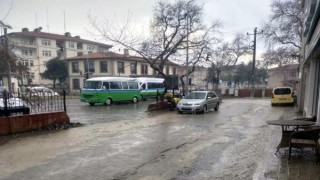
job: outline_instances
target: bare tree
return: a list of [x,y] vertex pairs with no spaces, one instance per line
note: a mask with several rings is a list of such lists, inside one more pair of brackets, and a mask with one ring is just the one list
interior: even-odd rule
[[189,68],[187,68],[184,74],[180,76],[180,81],[183,89],[183,93],[187,91],[184,80],[186,76],[188,76],[192,74],[195,70],[196,66],[208,64],[210,58],[212,54],[212,48],[220,42],[220,38],[219,40],[215,35],[218,31],[219,27],[221,27],[221,23],[218,21],[212,24],[207,30],[198,36],[194,37],[190,39],[188,37],[188,43],[191,44],[184,48],[191,50],[190,51],[191,58],[187,62],[183,60],[182,64]]
[[[263,37],[266,41],[269,49],[271,49],[268,53],[273,52],[271,51],[278,52],[284,51],[288,52],[291,51],[291,54],[286,53],[287,57],[283,59],[284,63],[288,62],[287,58],[295,58],[299,55],[301,47],[302,32],[303,26],[303,16],[304,18],[303,10],[301,4],[301,0],[274,0],[271,5],[272,14],[269,19],[269,22],[264,24],[263,31]],[[277,49],[277,48],[281,46],[281,49]]]
[[242,56],[249,53],[250,50],[249,45],[249,41],[247,37],[243,34],[236,34],[234,38],[231,42],[226,42],[222,43],[219,47],[214,50],[213,51],[211,59],[210,57],[211,68],[214,68],[215,73],[216,77],[214,78],[211,77],[210,79],[216,79],[216,83],[220,81],[220,76],[223,71],[229,71],[229,75],[233,70],[239,59]]
[[[0,79],[8,76],[9,70],[8,66],[10,63],[10,68],[11,72],[16,72],[18,68],[17,63],[16,63],[18,60],[17,56],[12,52],[12,47],[6,48],[0,42]],[[24,67],[24,71],[26,71],[29,69],[25,68]]]
[[285,65],[294,64],[298,63],[298,60],[297,55],[294,54],[295,50],[295,48],[291,47],[281,47],[274,49],[270,49],[266,52],[263,54],[262,59],[263,57],[262,66],[267,67],[275,65],[279,67],[281,67]]
[[[129,30],[130,22],[129,18],[125,24],[121,26],[117,24],[111,24],[110,21],[106,21],[102,24],[98,22],[96,18],[90,15],[89,18],[93,27],[105,40],[113,42],[135,52],[148,63],[158,74],[166,79],[167,75],[164,71],[164,67],[167,62],[181,51],[185,51],[186,47],[187,37],[199,37],[200,34],[209,34],[204,32],[208,32],[208,31],[203,24],[202,19],[203,8],[197,4],[195,0],[183,1],[185,0],[179,0],[179,1],[172,3],[165,1],[159,1],[154,8],[154,13],[150,28],[150,36],[146,38],[142,36],[133,35],[133,32]],[[197,42],[192,42],[189,48],[193,48],[195,53],[199,59],[202,59],[205,47],[205,41],[208,36],[200,36],[201,38],[192,38]],[[165,81],[166,88],[168,86]]]

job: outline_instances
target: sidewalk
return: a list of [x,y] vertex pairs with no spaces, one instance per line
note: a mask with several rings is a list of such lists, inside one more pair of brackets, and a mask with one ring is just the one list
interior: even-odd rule
[[[303,152],[302,157],[300,154],[300,150],[293,150],[290,163],[288,163],[288,148],[281,148],[278,153],[275,154],[277,146],[280,140],[281,136],[281,127],[275,126],[267,126],[271,129],[269,141],[267,148],[266,162],[257,179],[265,179],[288,180],[316,180],[320,179],[320,166],[316,164],[316,157],[314,151],[307,150]],[[292,111],[293,112],[289,112],[282,117],[279,117],[286,119],[290,117],[293,119],[294,118],[300,117]]]

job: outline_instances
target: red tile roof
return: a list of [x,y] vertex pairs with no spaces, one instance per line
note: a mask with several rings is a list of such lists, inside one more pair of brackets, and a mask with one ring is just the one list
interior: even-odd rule
[[69,41],[78,42],[82,43],[93,44],[106,47],[109,48],[113,47],[110,45],[105,44],[88,40],[82,39],[79,37],[74,37],[63,35],[50,33],[40,32],[30,31],[26,31],[24,32],[14,32],[7,35],[12,36],[22,36],[33,37],[37,37],[51,39],[65,41]]

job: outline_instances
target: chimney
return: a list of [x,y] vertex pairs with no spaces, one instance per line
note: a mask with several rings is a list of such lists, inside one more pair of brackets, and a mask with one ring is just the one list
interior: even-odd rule
[[29,29],[27,28],[22,28],[22,32],[29,32]]
[[65,36],[70,37],[71,37],[71,33],[70,32],[66,32],[65,35]]
[[125,56],[129,56],[129,49],[124,48],[126,49],[124,49],[124,54]]
[[81,39],[79,35],[78,35],[76,36],[74,37],[80,39]]
[[36,28],[35,27],[34,32],[41,32],[42,28],[43,27],[38,27],[40,28]]

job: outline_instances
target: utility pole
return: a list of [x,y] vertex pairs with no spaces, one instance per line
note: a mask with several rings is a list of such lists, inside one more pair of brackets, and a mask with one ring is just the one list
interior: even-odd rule
[[8,44],[7,29],[10,28],[11,30],[11,26],[4,24],[1,20],[0,22],[0,26],[2,26],[4,30],[4,38],[2,40],[3,45],[5,53],[5,56],[7,59],[6,58],[7,62],[7,67],[8,67],[7,71],[8,85],[8,89],[9,93],[12,93],[12,89],[11,74],[11,58],[8,51]]
[[256,35],[259,34],[263,33],[263,31],[262,31],[259,33],[257,33],[257,26],[254,30],[254,33],[252,34],[247,33],[247,35],[254,35],[253,46],[253,58],[252,67],[251,82],[252,87],[251,88],[251,97],[254,97],[255,87],[255,72],[256,56]]

